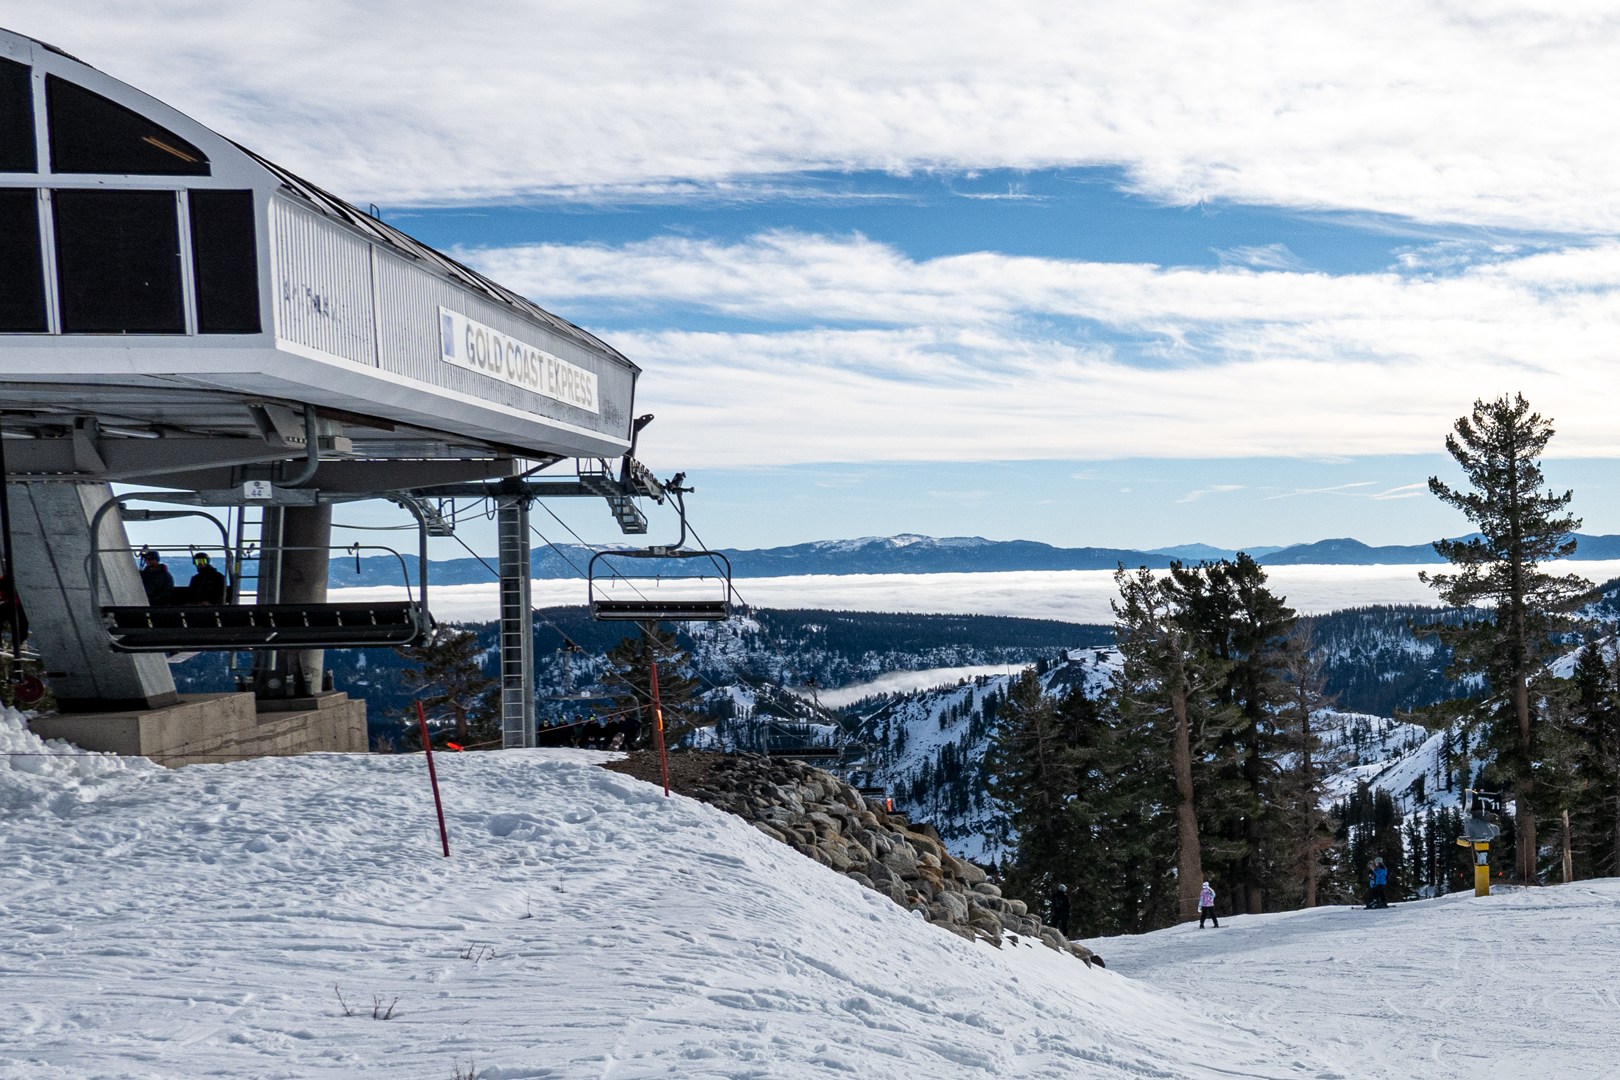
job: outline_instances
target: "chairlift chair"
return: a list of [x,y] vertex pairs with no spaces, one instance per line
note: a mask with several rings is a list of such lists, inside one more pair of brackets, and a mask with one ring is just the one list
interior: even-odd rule
[[[101,555],[111,553],[134,555],[139,549],[113,549],[99,547],[101,517],[123,498],[154,499],[148,493],[121,497],[104,505],[92,521],[90,567],[92,588],[112,649],[119,652],[240,651],[365,647],[403,647],[418,644],[431,637],[432,621],[427,605],[426,526],[419,512],[404,503],[417,519],[419,539],[418,582],[413,590],[405,558],[397,551],[377,545],[354,544],[330,549],[360,556],[360,551],[375,551],[397,559],[407,596],[403,601],[268,604],[244,602],[239,587],[242,555],[225,542],[227,582],[225,603],[217,605],[135,605],[102,603]],[[149,518],[200,516],[213,520],[225,537],[224,525],[211,515],[195,511],[153,511]],[[195,550],[187,548],[158,547],[150,550]],[[281,550],[315,550],[292,546]]]
[[[732,573],[729,558],[717,551],[684,548],[687,531],[683,494],[689,489],[678,486],[684,474],[679,474],[664,487],[674,498],[680,518],[680,536],[674,545],[598,551],[592,556],[587,566],[588,600],[592,618],[601,621],[652,622],[663,621],[722,621],[730,617],[733,598]],[[662,574],[626,574],[627,565],[615,565],[619,560],[668,561],[675,560],[708,560],[714,572],[695,575],[671,575],[671,581],[712,582],[713,595],[697,598],[663,596]],[[606,596],[610,581],[626,582],[635,596]],[[634,586],[637,579],[657,583],[647,593]]]

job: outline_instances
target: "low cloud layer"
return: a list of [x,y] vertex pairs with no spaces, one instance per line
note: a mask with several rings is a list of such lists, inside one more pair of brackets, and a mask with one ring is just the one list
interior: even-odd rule
[[1174,0],[1143,5],[954,2],[686,4],[468,0],[455,6],[290,0],[271,6],[176,0],[12,0],[6,25],[49,41],[352,199],[398,205],[558,194],[572,198],[721,193],[741,179],[818,170],[945,170],[1120,165],[1137,191],[1178,205],[1218,199],[1288,207],[1374,211],[1412,218],[1594,234],[1620,231],[1612,184],[1620,163],[1620,18],[1604,4],[1431,1],[1340,5]]
[[[1018,616],[1104,624],[1113,623],[1111,603],[1119,595],[1110,571],[909,574],[743,578],[737,582],[739,599],[755,607]],[[1436,604],[1434,589],[1418,581],[1419,566],[1300,566],[1267,567],[1269,587],[1302,614],[1317,614],[1371,604]],[[432,610],[440,621],[489,620],[499,614],[496,585],[437,586],[432,592]],[[537,580],[531,583],[537,607],[584,604],[585,588],[583,581]],[[1620,560],[1558,563],[1554,569],[1603,580],[1620,573]],[[334,589],[334,600],[381,599],[395,595],[394,589]]]

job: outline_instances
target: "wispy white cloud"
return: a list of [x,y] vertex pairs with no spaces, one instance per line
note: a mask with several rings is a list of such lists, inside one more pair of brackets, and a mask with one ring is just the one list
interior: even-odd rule
[[1227,265],[1241,265],[1263,270],[1306,270],[1306,265],[1285,244],[1274,243],[1258,246],[1242,246],[1218,252],[1220,262]]
[[[1422,497],[1429,495],[1427,482],[1422,482],[1386,487],[1372,481],[1360,481],[1324,487],[1298,488],[1266,496],[1267,501],[1317,495],[1385,501]],[[1366,490],[1370,488],[1379,488],[1379,490]]]
[[206,4],[191,0],[10,0],[6,24],[54,43],[354,199],[435,203],[553,193],[612,198],[643,188],[664,198],[801,170],[958,170],[1115,164],[1144,196],[1185,205],[1212,199],[1604,234],[1619,231],[1620,111],[1601,106],[1620,97],[1620,22],[1607,4],[1561,2],[1462,4],[1445,0],[1382,0],[1346,5],[1171,0],[1148,6],[1038,0],[990,5],[964,0],[706,3],[468,0],[453,7],[409,1],[382,8],[362,0],[286,0],[274,5]]
[[1373,494],[1369,497],[1375,500],[1395,500],[1426,497],[1430,494],[1427,482],[1421,482],[1393,487]]
[[1245,489],[1243,484],[1216,484],[1188,492],[1175,501],[1179,503],[1189,503],[1198,501],[1209,495],[1226,494]]
[[[1389,272],[1335,276],[1317,272],[1171,268],[978,253],[918,261],[871,239],[777,232],[733,245],[671,238],[616,247],[552,245],[462,252],[483,270],[574,316],[627,328],[606,335],[645,365],[644,392],[670,405],[660,433],[692,461],[971,460],[1258,456],[1323,457],[1436,452],[1444,433],[1475,399],[1520,390],[1560,424],[1555,455],[1620,456],[1620,433],[1612,423],[1614,341],[1620,340],[1620,244],[1598,244],[1477,264],[1448,275]],[[745,329],[702,333],[656,329],[695,312],[738,320]]]

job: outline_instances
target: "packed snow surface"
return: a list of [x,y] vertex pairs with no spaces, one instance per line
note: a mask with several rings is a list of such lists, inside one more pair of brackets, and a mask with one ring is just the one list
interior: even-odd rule
[[1614,976],[1620,961],[1620,880],[1605,879],[1532,889],[1496,888],[1488,898],[1463,893],[1371,911],[1341,906],[1257,916],[1222,917],[1219,929],[1187,924],[1149,935],[1086,940],[1118,970],[1231,1015],[1235,1027],[1305,1038],[1327,1060],[1356,1062],[1356,1076],[1414,1078],[1598,1078],[1614,1076],[1620,1047],[1620,995]]
[[1344,1076],[1347,1072],[1286,1036],[1226,1021],[1195,1003],[1037,945],[988,946],[958,939],[720,811],[597,766],[610,755],[557,749],[440,756],[452,858],[441,857],[422,756],[321,755],[169,770],[38,742],[11,712],[0,724],[0,1017],[0,1077],[39,1080],[166,1077],[450,1077],[473,1068],[481,1079],[539,1078]]
[[722,812],[597,766],[612,755],[561,749],[439,756],[453,856],[441,857],[422,756],[319,755],[172,770],[38,741],[13,713],[0,713],[0,1078],[348,1077],[510,1078],[974,1077],[1301,1077],[1602,1076],[1613,1058],[1620,881],[1409,904],[1381,912],[1329,910],[1224,920],[1220,931],[1189,928],[1096,942],[1108,971],[1021,941],[998,950],[951,936]]

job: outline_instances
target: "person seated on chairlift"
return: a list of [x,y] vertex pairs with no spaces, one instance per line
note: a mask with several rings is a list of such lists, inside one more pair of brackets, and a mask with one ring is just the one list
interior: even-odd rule
[[150,549],[142,549],[140,575],[144,590],[150,605],[163,606],[174,602],[176,589],[172,575],[157,551]]
[[192,560],[196,570],[184,592],[183,603],[198,606],[221,605],[225,602],[227,587],[224,575],[211,566],[209,556],[204,552],[196,552]]
[[13,629],[13,622],[15,618],[18,641],[11,643],[11,648],[16,649],[28,636],[28,619],[20,598],[16,594],[3,570],[0,570],[0,635],[9,639]]

